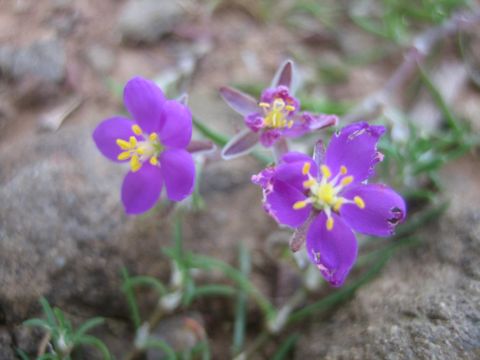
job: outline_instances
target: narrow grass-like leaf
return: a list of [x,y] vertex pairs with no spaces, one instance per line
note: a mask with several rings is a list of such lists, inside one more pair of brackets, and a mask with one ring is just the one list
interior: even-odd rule
[[51,330],[51,326],[46,320],[37,318],[33,318],[35,319],[30,319],[23,322],[23,325],[31,327],[40,327],[44,328],[48,330]]
[[152,288],[161,296],[165,295],[167,292],[167,290],[164,284],[159,280],[153,277],[149,276],[133,276],[135,277],[130,277],[128,281],[123,284],[122,289],[125,289],[126,287],[147,286]]
[[196,287],[194,293],[194,300],[203,297],[214,296],[218,296],[229,297],[235,295],[238,291],[232,287],[227,285],[215,284],[205,285]]
[[135,295],[132,286],[124,285],[129,283],[130,278],[127,269],[123,267],[122,271],[123,281],[122,291],[125,293],[127,301],[131,314],[132,319],[135,329],[137,329],[140,327],[141,323],[140,315]]
[[457,134],[462,134],[462,128],[458,119],[453,113],[441,94],[424,69],[420,66],[419,68],[422,82],[426,87],[432,97],[434,101],[442,112],[449,127],[453,131]]
[[161,350],[165,353],[166,359],[170,360],[174,360],[178,358],[177,357],[175,351],[168,343],[163,340],[159,339],[150,339],[146,341],[145,345],[145,349],[152,348],[160,349]]
[[275,308],[265,296],[252,284],[250,280],[239,271],[228,264],[220,260],[206,256],[193,254],[189,253],[188,256],[189,265],[193,268],[200,268],[208,270],[219,270],[227,277],[233,281],[252,297],[268,319],[275,315]]
[[99,317],[95,317],[84,322],[76,331],[74,335],[74,340],[79,337],[83,336],[88,332],[94,328],[104,323],[104,318]]
[[96,348],[102,353],[103,357],[103,359],[108,360],[112,359],[112,358],[108,349],[104,343],[99,339],[93,336],[88,335],[84,335],[76,339],[76,343],[81,345],[85,345],[92,346]]
[[292,350],[295,346],[297,341],[299,340],[300,336],[300,335],[296,333],[291,335],[281,344],[281,345],[278,350],[277,350],[273,356],[272,360],[279,360],[290,359],[292,356],[291,351],[292,353]]
[[53,310],[46,298],[42,297],[41,297],[39,301],[42,307],[44,313],[51,328],[57,327],[57,323],[55,315]]
[[[248,299],[247,294],[244,290],[240,290],[237,295],[235,307],[235,314],[233,338],[232,355],[234,356],[238,354],[244,346],[246,326],[247,304]],[[248,251],[244,245],[241,242],[239,245],[239,268],[242,275],[248,278],[251,270],[250,257]]]
[[30,360],[28,355],[22,350],[18,348],[16,349],[15,350],[18,356],[21,360]]

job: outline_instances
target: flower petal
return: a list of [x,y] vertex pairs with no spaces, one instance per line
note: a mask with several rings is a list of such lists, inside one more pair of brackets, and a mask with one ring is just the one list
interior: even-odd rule
[[326,164],[330,169],[333,174],[337,174],[342,166],[346,167],[349,175],[353,176],[355,182],[360,182],[373,175],[375,164],[382,160],[382,154],[377,151],[377,143],[379,139],[385,131],[384,126],[371,126],[365,122],[360,122],[346,126],[333,136],[328,146],[325,157]]
[[353,233],[350,229],[340,217],[334,213],[332,215],[334,222],[333,228],[329,231],[326,226],[327,216],[322,211],[312,223],[307,234],[306,245],[307,252],[310,259],[318,268],[326,280],[333,286],[337,287],[343,284],[355,261],[357,256],[357,242]]
[[160,88],[152,81],[139,77],[133,77],[126,85],[124,91],[124,102],[127,109],[143,131],[148,133],[157,132],[161,126],[162,120],[162,109],[165,97]]
[[271,87],[285,86],[291,89],[291,88],[293,81],[293,76],[294,72],[293,67],[293,63],[291,60],[287,60],[279,67],[272,81]]
[[121,192],[121,199],[127,214],[141,214],[152,208],[156,204],[161,192],[163,183],[162,172],[158,166],[153,166],[148,163],[144,163],[140,170],[133,172],[132,171],[128,172],[123,181]]
[[168,100],[163,103],[162,114],[162,123],[159,131],[161,143],[169,147],[178,148],[186,148],[190,142],[192,135],[192,116],[188,107],[175,100]]
[[311,210],[311,205],[307,205],[306,207],[297,210],[292,207],[298,201],[305,200],[305,195],[301,192],[283,181],[273,181],[273,190],[266,195],[264,206],[266,211],[279,223],[293,227],[298,227],[307,220]]
[[221,155],[225,160],[229,160],[246,154],[250,152],[253,148],[259,141],[259,134],[253,132],[249,129],[244,129],[236,135],[226,144],[222,150]]
[[405,202],[402,197],[389,187],[381,184],[372,184],[370,185],[364,185],[352,186],[346,189],[342,196],[348,199],[352,199],[357,196],[362,200],[365,206],[363,209],[354,204],[344,204],[340,209],[341,215],[348,224],[354,230],[365,234],[384,237],[389,236],[393,234],[396,226],[404,220],[406,215],[406,207]]
[[183,149],[170,149],[163,152],[160,156],[160,163],[163,173],[168,198],[173,201],[181,201],[193,192],[195,179],[195,165],[190,153]]
[[122,117],[112,117],[101,122],[95,129],[92,136],[97,147],[104,156],[113,161],[118,162],[123,162],[128,160],[117,160],[118,155],[124,151],[117,145],[116,140],[119,139],[128,140],[131,136],[135,136],[132,130],[132,125],[136,124],[129,119]]
[[220,87],[220,94],[224,101],[234,110],[240,114],[245,116],[250,114],[259,112],[260,110],[255,99],[249,95],[242,92],[236,89],[229,87]]

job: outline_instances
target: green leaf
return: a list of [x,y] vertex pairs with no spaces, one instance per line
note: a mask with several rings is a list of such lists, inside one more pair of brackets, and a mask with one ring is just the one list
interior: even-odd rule
[[168,343],[163,340],[159,339],[150,339],[146,341],[145,345],[145,349],[152,348],[156,348],[161,350],[165,353],[166,357],[166,359],[170,360],[174,360],[178,358],[177,357],[175,351]]
[[98,349],[102,354],[104,359],[106,360],[110,360],[111,356],[109,351],[105,344],[99,339],[93,336],[88,335],[84,335],[79,337],[76,339],[76,344],[92,346]]
[[282,343],[280,347],[275,353],[272,359],[273,360],[282,360],[291,358],[292,352],[292,350],[295,346],[297,341],[299,340],[300,336],[300,335],[296,333],[291,335],[283,342]]
[[88,332],[94,328],[104,323],[104,318],[99,317],[95,317],[84,322],[76,331],[74,336],[74,340],[85,335]]
[[44,313],[47,318],[48,323],[49,323],[51,328],[53,328],[57,326],[56,316],[55,318],[54,312],[47,300],[43,297],[41,297],[39,301],[42,307]]
[[[233,339],[232,354],[234,356],[238,355],[244,345],[245,338],[246,324],[247,303],[248,299],[247,294],[243,289],[238,292],[235,307],[235,315]],[[239,245],[239,265],[240,271],[244,277],[248,278],[250,274],[251,269],[250,258],[249,254],[245,246],[241,242]]]
[[[137,329],[140,327],[141,323],[140,315],[134,291],[133,291],[132,287],[128,286],[126,287],[122,286],[122,291],[125,293],[127,301],[131,314],[132,319],[135,329]],[[124,280],[123,284],[127,284],[130,278],[127,269],[123,267],[122,271],[122,275]]]
[[143,286],[147,286],[153,288],[157,292],[159,296],[164,296],[167,292],[165,285],[159,280],[153,277],[149,276],[135,276],[130,278],[122,285],[122,289],[126,290],[127,287]]
[[28,355],[22,350],[18,348],[15,349],[15,350],[17,354],[20,358],[22,360],[30,360]]
[[30,319],[23,322],[23,325],[30,327],[40,327],[44,328],[48,330],[51,330],[51,326],[46,320],[37,318],[33,318],[35,319]]

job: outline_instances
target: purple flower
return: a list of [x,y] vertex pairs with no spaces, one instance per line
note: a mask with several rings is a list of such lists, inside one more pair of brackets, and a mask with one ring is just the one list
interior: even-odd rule
[[315,114],[300,111],[300,101],[293,96],[292,87],[294,73],[292,61],[286,61],[278,70],[270,88],[264,89],[258,102],[252,97],[238,90],[228,87],[222,87],[219,92],[227,104],[244,117],[244,121],[247,128],[232,138],[222,151],[222,156],[227,159],[233,158],[247,153],[259,142],[266,147],[270,147],[283,137],[298,137],[310,132],[329,126],[337,124],[338,119],[335,115]]
[[373,175],[375,165],[383,158],[376,148],[377,142],[385,130],[383,126],[371,126],[364,122],[349,125],[333,136],[321,162],[299,152],[290,152],[285,154],[278,165],[266,169],[251,179],[263,188],[265,209],[277,222],[306,232],[306,248],[309,258],[318,268],[327,281],[334,286],[341,286],[357,258],[357,242],[352,230],[365,234],[383,237],[392,235],[396,225],[403,221],[406,215],[406,206],[401,196],[383,184],[365,184],[366,180]]
[[145,212],[154,206],[158,199],[165,184],[168,199],[175,201],[180,201],[192,193],[194,184],[195,172],[195,166],[191,155],[186,149],[190,142],[192,134],[192,120],[190,110],[184,105],[178,101],[166,99],[160,88],[151,81],[136,76],[126,84],[124,91],[124,104],[134,120],[119,116],[108,118],[101,122],[94,131],[93,138],[100,152],[109,159],[116,162],[129,162],[130,170],[124,179],[121,191],[121,198],[127,214],[139,214]]

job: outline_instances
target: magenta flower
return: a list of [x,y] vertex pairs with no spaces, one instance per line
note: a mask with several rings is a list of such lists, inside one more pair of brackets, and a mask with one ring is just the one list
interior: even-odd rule
[[406,206],[401,196],[385,185],[379,184],[365,184],[366,180],[373,175],[375,164],[382,160],[382,156],[376,149],[377,142],[385,130],[383,126],[371,126],[363,122],[349,125],[333,136],[325,154],[314,159],[302,153],[290,152],[284,155],[278,165],[266,169],[251,179],[264,189],[264,208],[277,222],[306,232],[306,249],[311,262],[315,264],[329,283],[334,286],[341,286],[357,258],[357,242],[352,230],[365,234],[383,237],[392,235],[396,225],[403,221],[406,215]]
[[230,107],[243,116],[247,128],[235,136],[227,143],[222,151],[222,156],[227,159],[233,158],[247,153],[259,142],[266,147],[270,147],[283,137],[295,138],[310,132],[336,124],[339,120],[335,115],[315,114],[300,111],[300,101],[293,96],[292,86],[294,74],[292,61],[286,61],[278,70],[272,82],[271,87],[264,90],[258,102],[252,97],[238,90],[228,87],[221,87],[220,92],[222,97]]
[[93,138],[98,148],[104,156],[114,162],[130,162],[130,170],[124,179],[121,191],[121,198],[127,214],[140,214],[152,208],[159,198],[163,187],[165,185],[167,196],[171,201],[180,201],[192,193],[194,185],[195,171],[194,163],[191,155],[186,149],[190,142],[192,134],[192,120],[190,110],[184,105],[178,101],[166,99],[160,88],[151,81],[136,76],[126,84],[124,91],[124,104],[134,120],[119,116],[109,118],[101,122],[94,131]]

